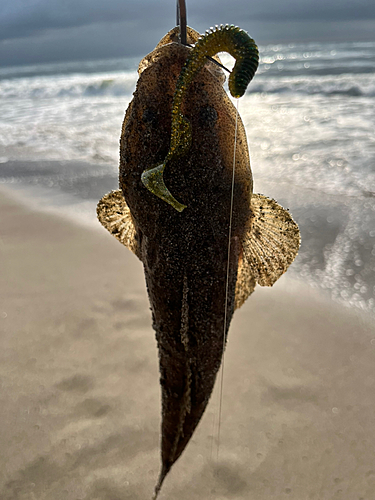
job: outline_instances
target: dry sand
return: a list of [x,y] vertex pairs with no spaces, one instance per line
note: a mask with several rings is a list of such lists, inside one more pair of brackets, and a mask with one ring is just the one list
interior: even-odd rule
[[[0,196],[0,371],[1,391],[0,414],[0,500],[105,500],[150,499],[159,469],[159,441],[160,407],[156,346],[141,265],[134,256],[104,231],[82,228],[57,217],[30,211],[10,198]],[[334,303],[300,283],[283,277],[273,289],[258,289],[233,319],[226,351],[220,453],[216,460],[216,446],[212,447],[213,421],[216,414],[218,397],[216,393],[191,443],[166,480],[160,499],[284,499],[297,500],[314,499],[373,500],[375,493],[375,333],[369,319]]]

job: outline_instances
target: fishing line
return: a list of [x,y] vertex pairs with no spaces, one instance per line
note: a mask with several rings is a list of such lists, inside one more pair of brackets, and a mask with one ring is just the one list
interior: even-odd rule
[[229,280],[230,262],[231,244],[232,222],[233,214],[234,192],[235,171],[236,153],[238,118],[238,106],[239,100],[236,98],[236,107],[235,130],[234,140],[233,163],[232,172],[231,195],[230,214],[229,218],[228,241],[228,251],[227,264],[226,281],[225,304],[223,336],[222,355],[222,360],[220,378],[219,404],[218,419],[217,455],[216,460],[218,463],[219,456],[221,423],[222,403],[223,390],[224,370],[224,356],[225,350],[226,330],[228,310],[228,300]]

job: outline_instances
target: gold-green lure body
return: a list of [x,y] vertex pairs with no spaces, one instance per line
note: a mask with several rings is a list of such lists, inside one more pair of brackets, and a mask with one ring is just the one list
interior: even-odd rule
[[229,89],[233,97],[238,98],[244,94],[257,69],[259,60],[259,54],[257,46],[252,38],[243,30],[232,25],[221,26],[206,32],[206,35],[199,39],[192,50],[179,76],[174,95],[172,109],[172,124],[170,148],[163,164],[148,169],[143,172],[141,178],[143,184],[152,193],[168,203],[178,211],[181,212],[187,207],[175,199],[168,189],[164,182],[163,173],[168,162],[186,154],[191,146],[191,127],[189,122],[183,115],[181,111],[182,102],[190,84],[207,62],[207,57],[211,57],[220,52],[227,52],[235,58],[236,62],[228,82]]

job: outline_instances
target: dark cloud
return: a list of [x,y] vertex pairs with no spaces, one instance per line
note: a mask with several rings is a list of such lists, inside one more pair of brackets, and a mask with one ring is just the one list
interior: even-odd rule
[[0,39],[21,38],[32,36],[48,30],[88,26],[95,24],[103,24],[123,22],[135,22],[142,19],[147,12],[148,18],[158,18],[163,11],[170,7],[170,0],[161,0],[157,2],[149,0],[98,0],[3,0],[0,9]]
[[[31,36],[46,30],[88,26],[92,24],[127,22],[161,23],[168,18],[170,24],[175,18],[175,0],[58,0],[2,0],[0,8],[0,39],[19,38]],[[212,19],[221,19],[221,22],[228,22],[232,19],[245,22],[260,21],[266,22],[292,20],[305,21],[338,21],[375,19],[375,2],[371,0],[298,0],[264,0],[250,3],[249,0],[214,0],[202,2],[202,0],[187,0],[188,17],[204,21],[206,26],[213,23]]]
[[216,16],[217,10],[221,14],[225,14],[226,18],[233,17],[247,21],[262,21],[266,22],[291,20],[289,21],[341,21],[364,20],[375,19],[375,2],[371,0],[265,0],[254,2],[236,0],[234,1],[221,0],[206,2],[193,0],[189,3],[194,14],[208,19]]
[[[69,60],[90,59],[123,56],[137,56],[151,51],[157,42],[175,23],[175,0],[1,0],[0,5],[0,65]],[[188,24],[201,32],[215,24],[227,23],[238,25],[247,30],[259,43],[272,42],[323,40],[338,41],[348,39],[356,40],[375,39],[375,1],[368,0],[262,0],[255,3],[248,0],[187,0]]]

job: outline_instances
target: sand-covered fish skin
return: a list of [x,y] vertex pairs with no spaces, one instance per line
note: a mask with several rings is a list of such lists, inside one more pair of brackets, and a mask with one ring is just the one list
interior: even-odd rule
[[133,100],[127,111],[121,141],[120,185],[137,227],[139,250],[144,267],[159,352],[162,395],[162,458],[164,474],[181,454],[195,429],[207,405],[222,358],[223,343],[233,312],[239,250],[238,242],[244,238],[245,224],[248,218],[252,181],[244,128],[239,122],[237,169],[235,179],[232,236],[233,240],[229,271],[229,293],[227,324],[224,329],[224,321],[229,223],[234,142],[235,110],[217,77],[205,68],[191,85],[183,106],[183,113],[191,123],[192,145],[188,154],[169,164],[165,174],[165,182],[176,197],[188,207],[181,213],[145,189],[140,180],[142,172],[148,167],[162,162],[169,149],[172,100],[177,78],[191,49],[176,43],[156,48],[150,64],[141,73]]

